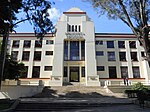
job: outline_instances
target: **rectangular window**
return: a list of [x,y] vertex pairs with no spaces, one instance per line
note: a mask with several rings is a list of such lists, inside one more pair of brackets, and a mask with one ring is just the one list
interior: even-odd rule
[[116,67],[115,66],[111,66],[111,68],[109,65],[109,78],[117,78]]
[[29,40],[24,40],[24,46],[22,47],[26,48],[30,48],[31,46],[31,41]]
[[105,70],[104,66],[97,66],[97,71],[105,71]]
[[68,77],[68,67],[64,67],[64,75],[62,76],[67,77]]
[[39,78],[40,74],[40,66],[33,66],[32,77],[33,78]]
[[40,61],[41,59],[41,51],[35,51],[34,54],[34,61]]
[[118,41],[118,48],[125,48],[125,41]]
[[30,51],[23,51],[22,60],[23,61],[29,61]]
[[77,32],[77,25],[75,25],[75,32]]
[[85,41],[81,41],[81,60],[85,60]]
[[129,44],[130,48],[136,48],[136,41],[129,41]]
[[81,30],[81,26],[79,24],[78,29],[79,33]]
[[123,66],[122,68],[121,66],[121,78],[128,78],[128,67],[127,66]]
[[68,60],[68,41],[64,41],[64,60]]
[[18,58],[18,51],[12,51],[11,53],[11,57],[13,60],[17,60]]
[[134,61],[138,61],[137,56],[137,52],[131,52],[131,60]]
[[70,41],[70,60],[79,60],[79,41]]
[[47,51],[46,50],[45,55],[53,55],[53,51]]
[[42,46],[42,41],[38,40],[35,40],[35,48],[41,48]]
[[71,30],[71,26],[69,24],[68,26],[68,32],[72,31]]
[[44,69],[44,71],[52,71],[52,66],[45,66]]
[[28,66],[25,66],[25,68],[21,73],[19,78],[27,78],[28,72]]
[[101,40],[97,41],[94,43],[97,45],[103,45],[103,41]]
[[144,57],[145,57],[145,52],[141,52],[141,56]]
[[116,61],[115,56],[115,52],[108,52],[108,61]]
[[96,56],[104,56],[104,52],[102,51],[96,51]]
[[52,40],[46,40],[46,44],[50,44],[48,45],[54,44],[54,41]]
[[126,52],[119,52],[119,55],[120,61],[126,61]]
[[82,74],[81,77],[85,77],[85,67],[82,67],[81,70],[82,70]]
[[13,44],[12,47],[15,48],[19,48],[19,45],[20,41],[18,40],[13,40]]
[[114,41],[107,41],[107,48],[114,48]]
[[132,67],[133,71],[133,78],[140,78],[140,72],[139,67]]

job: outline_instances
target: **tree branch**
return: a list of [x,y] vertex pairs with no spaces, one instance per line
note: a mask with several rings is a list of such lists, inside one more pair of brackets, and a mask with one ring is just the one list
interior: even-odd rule
[[16,26],[18,24],[27,20],[29,20],[29,18],[27,18],[22,20],[21,20],[12,25],[12,27]]

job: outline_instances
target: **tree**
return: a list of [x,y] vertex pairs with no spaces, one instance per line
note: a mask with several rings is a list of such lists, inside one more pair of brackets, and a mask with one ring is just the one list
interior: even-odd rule
[[97,10],[99,15],[107,14],[108,18],[111,19],[119,19],[124,22],[127,26],[131,28],[132,31],[137,38],[140,43],[141,46],[143,46],[145,51],[146,55],[145,59],[149,61],[150,61],[150,41],[149,39],[150,25],[147,24],[150,22],[150,1],[148,0],[85,0],[83,1],[87,1],[91,3],[94,9],[95,8]]
[[[5,63],[6,58],[7,46],[8,41],[9,33],[13,32],[15,28],[20,23],[25,21],[29,21],[34,27],[35,36],[41,39],[43,38],[46,33],[53,30],[53,25],[50,19],[49,18],[48,9],[50,9],[52,4],[52,3],[46,0],[1,0],[0,3],[0,36],[2,36],[3,37],[1,50],[0,55],[0,88],[1,86],[1,80],[3,76],[4,69]],[[17,18],[17,14],[21,14],[19,13],[24,13],[25,17],[20,19],[21,18]]]

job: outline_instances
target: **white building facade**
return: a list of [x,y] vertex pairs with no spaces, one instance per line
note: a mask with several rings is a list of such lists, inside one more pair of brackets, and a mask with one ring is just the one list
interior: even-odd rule
[[61,86],[76,82],[77,83],[87,86],[101,86],[113,83],[117,84],[121,84],[124,78],[128,78],[131,82],[129,83],[141,81],[148,83],[150,79],[150,64],[141,57],[145,57],[144,50],[140,45],[137,39],[133,34],[113,34],[95,33],[93,23],[86,14],[86,13],[77,8],[72,8],[66,12],[64,12],[57,22],[56,28],[57,30],[55,35],[47,34],[41,42],[34,35],[34,33],[19,33],[10,35],[10,39],[9,52],[14,59],[25,64],[27,71],[25,74],[20,77],[20,80],[27,81],[33,81],[42,80],[45,86]]

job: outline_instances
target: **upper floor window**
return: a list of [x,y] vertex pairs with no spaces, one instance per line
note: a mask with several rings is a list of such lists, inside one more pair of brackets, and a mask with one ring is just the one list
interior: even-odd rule
[[139,67],[132,67],[133,71],[133,78],[140,78],[140,72]]
[[94,43],[97,45],[103,45],[103,41],[101,40],[99,40]]
[[115,52],[111,51],[113,52],[108,52],[108,61],[115,61],[116,60],[115,57]]
[[102,51],[96,51],[96,56],[103,56],[104,54],[104,52]]
[[29,40],[24,40],[24,46],[22,47],[26,48],[30,48],[31,46],[31,41]]
[[136,48],[136,41],[129,41],[129,44],[130,48]]
[[78,31],[81,32],[81,26],[79,24],[78,29]]
[[137,52],[131,52],[131,60],[134,61],[138,61],[137,56]]
[[118,47],[121,48],[125,48],[125,41],[118,41]]
[[12,51],[11,53],[11,57],[13,60],[17,60],[18,56],[18,51]]
[[46,44],[54,44],[54,41],[52,40],[46,40]]
[[22,60],[25,61],[29,61],[30,51],[23,51]]
[[42,46],[42,41],[38,40],[35,40],[35,47],[41,48]]
[[104,66],[97,66],[97,71],[104,71],[105,70]]
[[52,71],[52,66],[45,66],[44,69],[44,71]]
[[40,61],[41,59],[41,51],[35,51],[34,54],[34,60],[36,61]]
[[72,25],[72,32],[74,32],[74,25]]
[[107,48],[114,48],[114,41],[107,41]]
[[126,52],[119,52],[119,55],[120,61],[126,61]]
[[18,40],[13,40],[13,44],[12,47],[19,48],[19,45],[20,41]]
[[53,51],[47,51],[46,50],[45,55],[53,55]]

